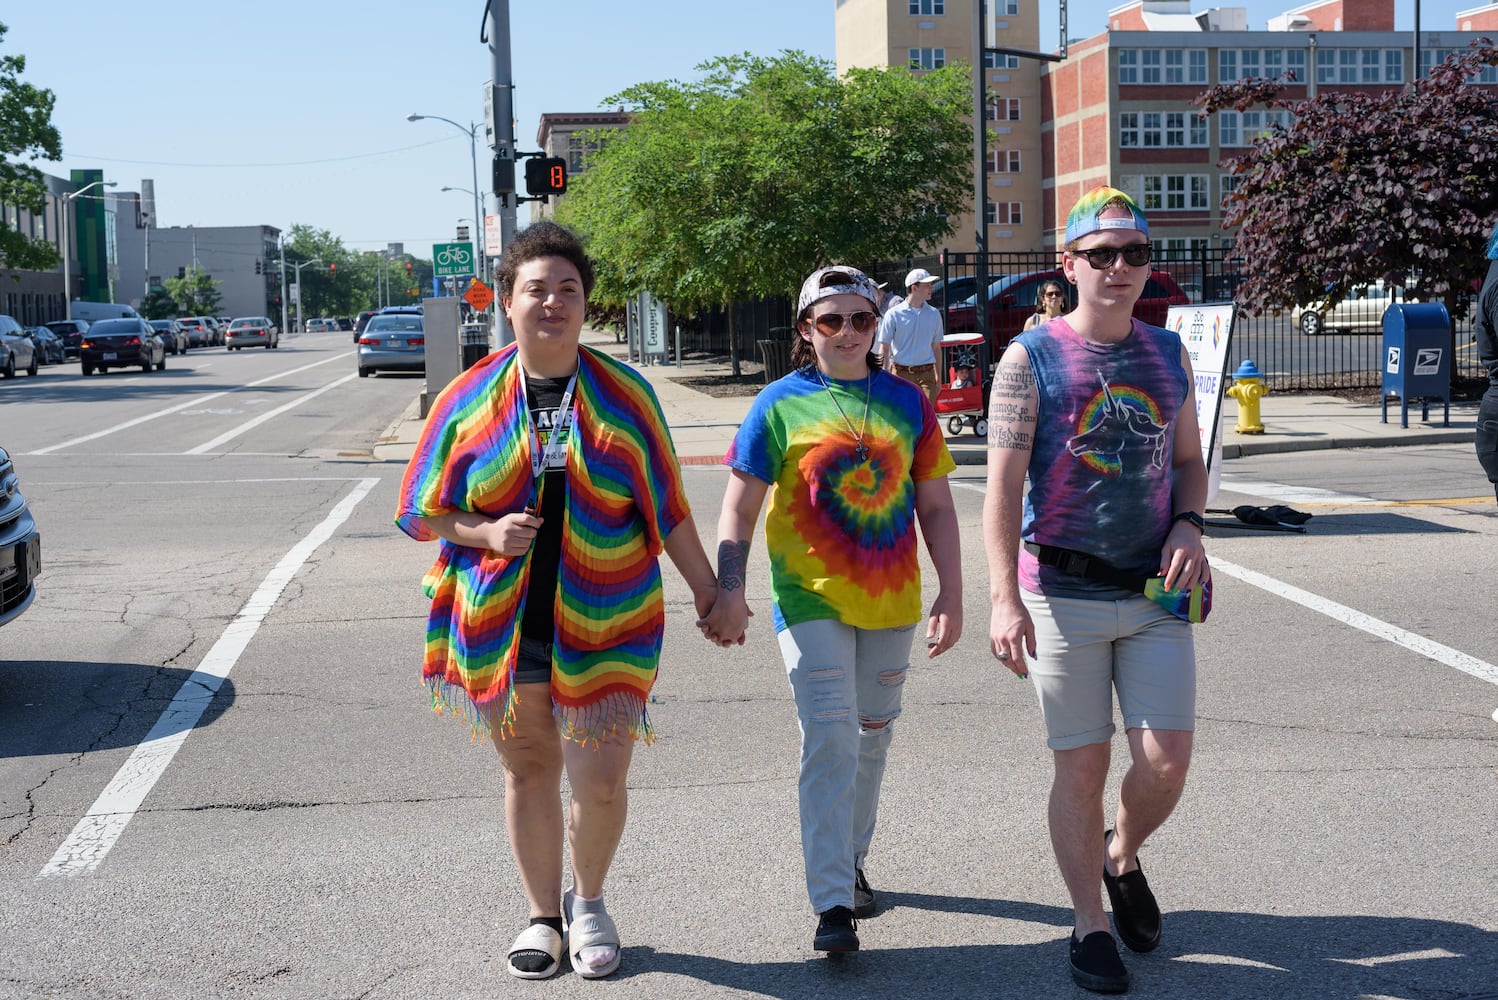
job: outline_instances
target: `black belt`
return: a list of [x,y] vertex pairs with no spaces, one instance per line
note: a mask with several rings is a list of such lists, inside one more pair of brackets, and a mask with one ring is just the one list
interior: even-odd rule
[[1126,589],[1138,593],[1143,593],[1145,577],[1123,571],[1102,560],[1084,553],[1060,547],[1026,541],[1023,547],[1035,556],[1041,565],[1054,567],[1063,573]]

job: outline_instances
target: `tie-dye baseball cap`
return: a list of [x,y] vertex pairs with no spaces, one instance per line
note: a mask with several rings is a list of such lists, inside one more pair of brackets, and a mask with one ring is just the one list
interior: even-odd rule
[[[1068,217],[1065,238],[1066,244],[1092,233],[1113,229],[1135,229],[1148,236],[1148,223],[1136,202],[1121,190],[1102,185],[1082,196],[1074,206]],[[1102,217],[1104,211],[1111,204],[1128,209],[1130,217]]]
[[880,311],[878,304],[882,296],[875,282],[860,270],[847,265],[832,265],[815,270],[803,283],[798,297],[797,316],[802,316],[807,308],[820,300],[839,294],[854,294],[867,298],[876,313]]

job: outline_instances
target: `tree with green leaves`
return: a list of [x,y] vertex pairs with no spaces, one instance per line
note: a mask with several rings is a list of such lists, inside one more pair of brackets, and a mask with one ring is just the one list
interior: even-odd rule
[[1445,301],[1454,315],[1465,303],[1464,291],[1486,272],[1485,245],[1498,211],[1498,94],[1470,83],[1483,68],[1498,65],[1498,49],[1483,38],[1407,87],[1377,93],[1323,92],[1305,101],[1284,96],[1284,80],[1249,79],[1212,87],[1197,101],[1209,115],[1225,109],[1271,108],[1288,111],[1289,125],[1274,125],[1241,156],[1227,161],[1238,185],[1228,199],[1224,228],[1237,227],[1234,255],[1246,261],[1246,279],[1235,298],[1251,312],[1318,303],[1332,305],[1348,297],[1356,287],[1381,280],[1425,301]]
[[145,319],[166,319],[175,318],[181,315],[190,315],[179,312],[174,297],[163,287],[153,287],[138,310]]
[[[40,216],[45,210],[45,187],[41,171],[18,158],[59,160],[62,155],[60,134],[50,121],[56,98],[52,92],[21,81],[26,57],[19,55],[0,56],[0,202]],[[4,218],[0,218],[0,264],[11,269],[43,270],[57,265],[60,259],[53,245],[44,239],[33,239],[11,228]],[[8,29],[0,24],[0,44]]]
[[373,284],[374,272],[352,251],[345,247],[341,239],[328,231],[303,224],[293,224],[284,245],[287,260],[288,284],[296,281],[294,265],[299,262],[319,261],[301,269],[302,318],[351,315],[367,307],[361,303],[374,301]]
[[[906,69],[854,69],[839,79],[831,62],[791,50],[773,58],[739,54],[700,64],[700,80],[641,83],[603,101],[632,111],[630,125],[621,132],[594,136],[600,144],[558,208],[558,218],[583,234],[598,271],[596,298],[604,305],[618,305],[640,291],[650,291],[680,314],[755,297],[793,294],[806,274],[829,261],[860,263],[908,255],[952,233],[949,220],[969,208],[971,197],[970,83],[967,67],[959,64],[919,76]],[[732,361],[738,371],[738,352],[729,309]]]
[[220,283],[198,268],[188,268],[183,277],[170,277],[163,280],[163,287],[176,306],[176,316],[216,316],[222,302],[218,287]]

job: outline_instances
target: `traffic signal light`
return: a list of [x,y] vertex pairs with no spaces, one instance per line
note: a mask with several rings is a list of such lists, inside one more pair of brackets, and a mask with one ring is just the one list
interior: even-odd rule
[[412,270],[412,262],[408,261],[405,264],[405,268],[409,275]]
[[330,276],[336,277],[337,266],[336,262],[329,264],[329,268]]
[[560,195],[565,192],[567,184],[567,160],[559,157],[531,157],[526,160],[526,187],[528,195],[537,196]]
[[257,258],[255,262],[255,274],[259,275],[262,274],[263,269],[263,265],[261,260]]
[[492,169],[492,189],[496,197],[502,197],[515,192],[515,168],[513,159],[497,157],[493,158]]

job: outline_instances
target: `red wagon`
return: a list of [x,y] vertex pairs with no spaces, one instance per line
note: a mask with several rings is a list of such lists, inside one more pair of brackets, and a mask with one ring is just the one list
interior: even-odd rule
[[947,430],[950,435],[959,435],[965,426],[971,426],[976,437],[986,437],[988,430],[985,408],[986,395],[983,378],[986,367],[983,363],[984,337],[975,332],[945,334],[942,343],[942,368],[944,379],[935,403],[937,415],[947,417]]

